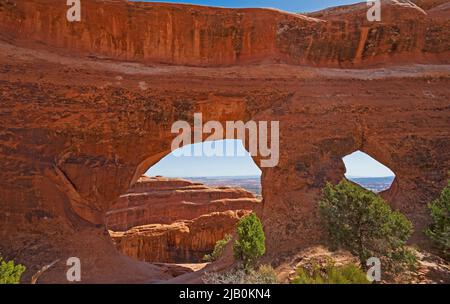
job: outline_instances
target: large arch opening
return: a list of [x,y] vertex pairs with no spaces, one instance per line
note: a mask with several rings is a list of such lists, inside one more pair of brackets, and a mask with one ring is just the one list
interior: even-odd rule
[[[261,184],[261,171],[243,145],[241,140],[226,139],[187,145],[174,151],[166,156],[146,171],[145,176],[161,176],[173,178],[182,178],[201,183],[209,186],[218,187],[240,187],[246,189],[262,199]],[[222,155],[211,155],[210,150],[217,148],[223,151]],[[203,151],[199,157],[194,154],[199,150]]]
[[395,173],[389,168],[369,155],[359,150],[356,151],[342,158],[346,168],[345,178],[355,183],[368,190],[378,193],[388,190],[392,185],[395,179]]
[[[187,145],[169,153],[148,169],[114,204],[106,216],[107,227],[116,246],[119,251],[137,260],[154,263],[175,264],[179,267],[185,267],[187,271],[196,271],[207,265],[204,261],[204,256],[212,252],[217,241],[221,240],[235,232],[235,225],[240,218],[259,208],[262,202],[261,171],[243,145],[241,140],[232,140],[228,139]],[[214,154],[211,150],[217,151],[222,149],[224,153]],[[185,273],[178,268],[176,274]]]

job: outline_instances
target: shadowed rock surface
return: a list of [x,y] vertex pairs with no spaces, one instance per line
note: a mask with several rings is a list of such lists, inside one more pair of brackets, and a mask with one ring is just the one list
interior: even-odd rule
[[[202,111],[204,121],[280,120],[280,162],[275,168],[262,168],[263,201],[259,212],[267,237],[267,258],[284,255],[323,242],[322,228],[318,220],[316,205],[325,181],[338,182],[345,172],[342,157],[357,150],[365,152],[393,170],[397,177],[390,190],[383,194],[393,206],[412,220],[415,231],[412,241],[427,246],[422,231],[429,220],[425,205],[445,186],[450,162],[450,113],[449,22],[448,5],[424,0],[422,7],[400,5],[405,1],[384,1],[382,23],[367,23],[357,5],[336,15],[333,10],[315,18],[265,9],[226,9],[116,1],[82,1],[83,22],[68,23],[65,18],[67,7],[62,0],[1,0],[0,8],[0,250],[4,257],[27,265],[25,280],[42,267],[57,259],[62,260],[42,276],[40,282],[67,282],[65,259],[75,256],[82,260],[83,282],[149,282],[169,277],[163,268],[133,260],[117,253],[105,227],[105,215],[115,201],[132,186],[145,171],[168,153],[174,135],[169,131],[173,122],[180,119],[193,122],[193,113]],[[257,156],[253,158],[259,166],[261,158]]]

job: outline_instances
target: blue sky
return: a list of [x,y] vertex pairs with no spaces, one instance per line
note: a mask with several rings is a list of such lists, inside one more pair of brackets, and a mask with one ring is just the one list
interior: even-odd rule
[[395,176],[394,172],[393,172],[387,167],[370,156],[360,151],[357,151],[343,158],[343,160],[347,170],[345,176],[348,177],[378,177]]
[[349,4],[354,3],[363,2],[363,0],[358,1],[346,0],[278,0],[280,1],[271,0],[273,1],[265,0],[193,0],[175,1],[177,0],[160,1],[142,0],[140,1],[153,2],[161,2],[182,3],[203,5],[212,6],[230,7],[234,8],[257,7],[270,7],[292,12],[308,12],[320,10],[329,7]]
[[[224,150],[227,144],[235,148],[235,155],[245,155],[243,156],[214,156],[210,157],[202,156],[176,156],[172,153],[165,157],[151,168],[146,174],[150,176],[160,175],[168,177],[193,177],[216,176],[241,176],[260,175],[261,171],[256,165],[251,157],[244,147],[240,140],[226,140],[224,141],[216,141],[223,143]],[[193,148],[201,146],[206,150],[210,145],[203,143],[198,144],[187,145],[179,149],[179,152],[186,152],[190,151],[193,155]]]
[[[210,157],[200,156],[180,156],[176,157],[171,153],[149,169],[146,174],[150,176],[160,175],[168,177],[194,177],[217,176],[252,176],[261,174],[260,170],[253,161],[251,157],[244,148],[241,141],[229,140],[225,140],[224,145],[236,145],[236,155],[244,154],[244,156],[214,156]],[[377,177],[394,176],[392,171],[371,157],[364,153],[357,151],[343,158],[347,170],[346,177]],[[191,150],[196,146],[202,146],[203,142],[199,144],[189,145],[179,148],[184,152]],[[208,143],[204,148],[209,149]]]

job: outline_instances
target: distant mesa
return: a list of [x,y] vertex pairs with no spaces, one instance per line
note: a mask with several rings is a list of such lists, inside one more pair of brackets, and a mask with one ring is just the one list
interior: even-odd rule
[[261,200],[257,198],[254,194],[242,188],[236,187],[209,187],[199,182],[195,182],[185,179],[176,178],[154,177],[141,176],[135,184],[113,204],[112,208],[106,214],[107,227],[111,230],[126,230],[135,226],[151,224],[155,223],[160,224],[169,224],[179,220],[191,220],[205,214],[213,212],[221,212],[231,210],[253,210],[257,207]]
[[163,263],[200,263],[205,255],[212,252],[217,241],[223,239],[226,234],[233,234],[235,230],[235,225],[240,218],[251,212],[250,210],[230,210],[222,212],[214,212],[202,215],[197,218],[190,220],[182,220],[169,224],[153,224],[137,226],[123,232],[119,231],[118,232],[110,231],[112,239],[119,251],[128,256],[141,261]]
[[346,178],[351,181],[363,187],[376,193],[378,193],[386,190],[390,188],[395,178],[395,176],[380,177],[363,177],[347,176]]
[[111,236],[119,251],[136,259],[149,262],[172,263],[189,263],[200,262],[203,256],[211,252],[217,241],[234,232],[236,222],[243,216],[258,208],[260,201],[254,194],[242,188],[226,187],[210,187],[201,183],[178,178],[153,177],[141,176],[133,187],[118,199],[106,216],[107,224]]

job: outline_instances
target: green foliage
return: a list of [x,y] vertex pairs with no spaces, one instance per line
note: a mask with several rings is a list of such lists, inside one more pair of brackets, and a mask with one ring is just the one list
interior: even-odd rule
[[325,267],[321,267],[316,263],[312,264],[312,267],[309,268],[305,267],[301,267],[297,269],[297,275],[292,282],[294,284],[367,284],[371,283],[367,280],[365,272],[358,267],[358,266],[354,264],[350,264],[339,266],[335,266],[332,262],[328,262]]
[[213,252],[210,254],[206,254],[203,258],[204,261],[207,262],[211,262],[216,260],[221,256],[226,245],[231,241],[232,237],[230,234],[226,234],[228,235],[225,235],[224,239],[217,241],[214,248]]
[[237,225],[237,234],[238,238],[235,242],[233,247],[234,255],[236,259],[242,262],[244,269],[249,269],[253,266],[257,259],[265,253],[265,237],[262,224],[260,220],[254,212],[248,216],[241,218]]
[[393,274],[397,274],[406,270],[415,270],[418,265],[418,262],[416,254],[414,251],[404,246],[402,246],[395,250],[386,253],[386,256],[381,258],[384,268],[389,271]]
[[396,211],[392,211],[388,204],[379,196],[348,181],[344,180],[335,186],[329,183],[323,188],[323,195],[319,205],[321,215],[327,227],[330,242],[333,248],[342,248],[348,250],[359,258],[361,265],[365,270],[367,258],[378,257],[382,262],[384,269],[394,273],[408,267],[413,268],[415,264],[415,255],[405,247],[406,242],[412,233],[412,224],[405,216]]
[[442,191],[439,197],[433,201],[428,205],[432,218],[432,222],[426,231],[426,235],[433,241],[440,250],[446,259],[450,259],[450,179],[447,185]]
[[0,284],[16,284],[20,283],[20,279],[23,273],[26,269],[26,267],[20,264],[16,265],[15,266],[14,261],[5,261],[0,255]]
[[262,265],[256,270],[251,269],[248,271],[244,271],[243,269],[235,268],[229,271],[222,273],[213,273],[215,272],[206,273],[203,277],[203,282],[207,284],[277,284],[278,282],[276,274],[273,268],[269,265]]

